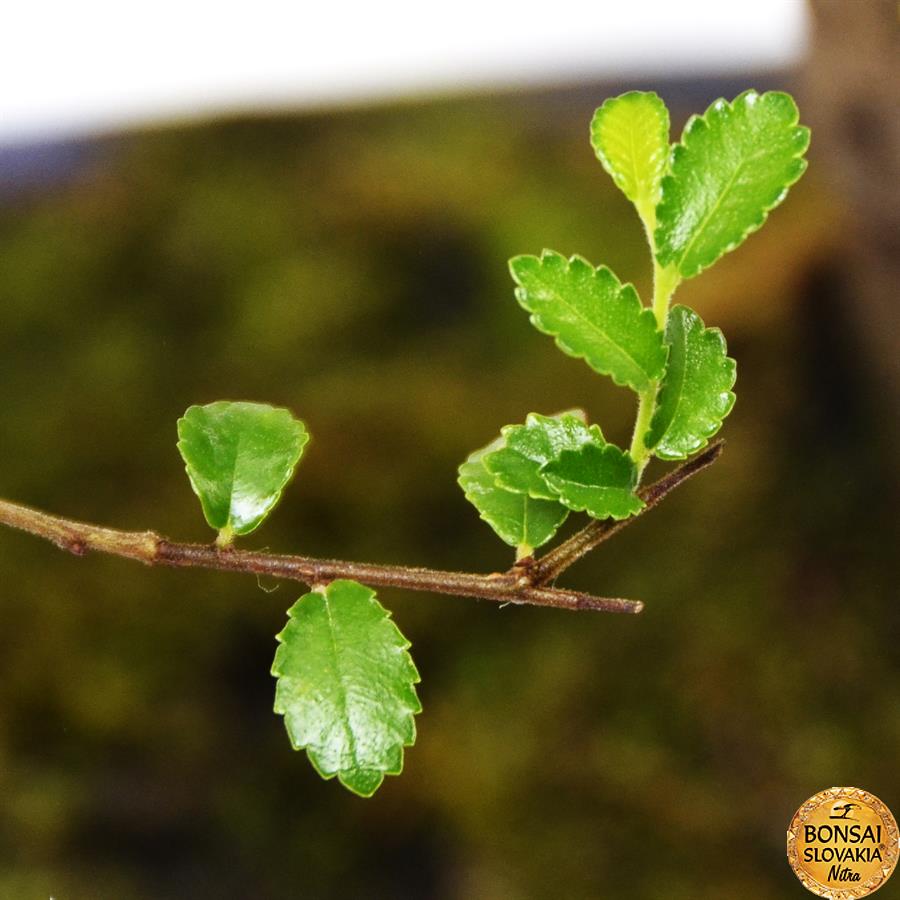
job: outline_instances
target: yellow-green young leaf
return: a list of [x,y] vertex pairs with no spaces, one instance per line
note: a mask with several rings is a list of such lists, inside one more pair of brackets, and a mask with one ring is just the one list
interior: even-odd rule
[[414,715],[422,710],[414,685],[421,680],[408,650],[409,644],[370,589],[352,580],[339,580],[301,597],[289,611],[289,622],[276,639],[280,642],[271,671],[277,679],[274,710],[283,716],[293,749],[305,749],[314,768],[325,779],[336,776],[345,787],[361,796],[371,796],[386,776],[400,774],[403,764],[403,748],[414,743],[416,735]]
[[500,486],[485,465],[484,459],[486,455],[504,447],[504,438],[500,437],[486,447],[473,453],[459,468],[458,482],[468,500],[478,511],[482,520],[486,522],[504,542],[518,549],[523,555],[542,545],[552,537],[568,515],[568,510],[556,500],[536,499],[524,493],[517,493]]
[[576,450],[563,451],[558,458],[543,467],[542,472],[547,482],[556,492],[561,502],[573,510],[586,512],[595,519],[624,519],[639,511],[645,505],[635,493],[638,479],[636,466],[629,455],[613,444],[600,445],[589,443]]
[[519,256],[510,261],[511,273],[517,284],[516,295],[519,302],[531,315],[531,321],[539,331],[554,337],[558,346],[567,354],[584,359],[595,371],[610,376],[617,384],[630,387],[636,391],[645,391],[663,372],[666,356],[662,333],[658,329],[653,311],[643,308],[633,285],[621,283],[607,267],[595,268],[581,257],[575,256],[568,260],[560,254],[545,249],[541,257]]
[[658,456],[665,459],[683,459],[705,446],[709,437],[715,434],[734,404],[735,396],[731,391],[736,379],[736,362],[727,356],[726,341],[718,328],[706,328],[698,315],[687,307],[678,304],[669,313],[665,339],[669,347],[669,361],[645,443]]
[[693,116],[687,123],[680,143],[674,146],[670,171],[662,181],[662,198],[657,209],[656,247],[658,264],[673,267],[685,278],[693,277],[735,247],[763,224],[769,212],[784,199],[790,185],[797,181],[807,167],[803,155],[809,145],[810,129],[798,125],[799,112],[790,94],[770,91],[761,95],[752,90],[743,93],[730,103],[720,98],[701,116]]
[[178,422],[178,448],[184,460],[191,484],[200,501],[207,523],[220,532],[220,539],[227,544],[232,534],[246,534],[255,530],[277,503],[309,439],[305,426],[287,410],[257,403],[220,401],[203,406],[191,406]]
[[660,185],[669,160],[669,115],[665,104],[656,93],[632,91],[607,100],[596,110],[591,123],[591,143],[598,158],[615,183],[635,206],[648,231],[652,234],[655,224],[655,208],[660,198]]
[[493,476],[498,486],[536,498],[556,500],[558,495],[547,485],[540,470],[542,466],[558,457],[564,449],[577,449],[587,443],[605,444],[599,426],[585,424],[583,411],[577,410],[548,417],[534,413],[528,414],[525,425],[510,425],[502,429],[505,446],[484,455],[484,465]]

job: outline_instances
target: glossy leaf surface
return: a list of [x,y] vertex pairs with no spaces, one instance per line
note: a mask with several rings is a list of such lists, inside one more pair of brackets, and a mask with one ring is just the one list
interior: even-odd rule
[[652,230],[655,220],[655,208],[660,198],[660,184],[667,167],[669,156],[669,116],[667,108],[659,96],[651,92],[632,91],[607,100],[596,111],[591,123],[591,142],[598,159],[628,199],[633,202],[646,226]]
[[637,470],[631,457],[615,445],[607,444],[601,447],[595,444],[586,444],[578,450],[563,451],[558,459],[546,465],[542,471],[547,482],[557,493],[562,503],[575,511],[584,511],[594,518],[601,519],[611,518],[624,519],[639,511],[645,505],[634,492],[637,484]]
[[341,783],[358,795],[371,796],[386,776],[400,774],[403,764],[403,748],[414,743],[416,735],[414,715],[422,710],[414,685],[421,679],[408,651],[409,644],[370,589],[352,580],[339,580],[303,596],[290,608],[288,624],[276,638],[280,642],[271,671],[277,679],[274,711],[282,715],[294,749],[305,749],[314,768],[326,779],[336,775]]
[[178,422],[178,448],[185,462],[187,473],[210,526],[228,534],[247,534],[257,528],[278,501],[309,439],[304,425],[287,410],[257,403],[220,401],[203,406],[191,406]]
[[587,443],[605,443],[599,426],[585,424],[583,411],[572,411],[549,417],[533,413],[527,416],[525,424],[508,426],[502,429],[505,446],[484,455],[484,464],[499,486],[518,493],[524,493],[535,498],[556,499],[556,494],[547,484],[540,470],[542,466],[555,459],[566,449],[577,449]]
[[500,486],[485,465],[485,456],[504,447],[504,439],[500,437],[487,447],[475,452],[460,466],[458,481],[470,503],[477,509],[481,517],[503,541],[527,553],[542,545],[552,537],[568,515],[568,509],[556,500],[536,499],[525,493],[518,493]]
[[680,143],[674,147],[670,172],[662,181],[662,198],[657,210],[657,260],[661,266],[674,266],[683,278],[693,277],[740,243],[763,224],[769,212],[785,198],[788,189],[803,173],[807,164],[802,157],[809,144],[809,129],[798,125],[799,114],[793,99],[786,93],[746,91],[730,103],[720,98],[701,116],[692,117],[687,123]]
[[666,459],[683,459],[706,445],[708,438],[715,434],[734,404],[735,396],[731,391],[736,379],[736,362],[728,357],[725,339],[718,328],[706,328],[698,315],[687,307],[678,304],[670,311],[665,339],[669,347],[669,363],[661,387],[656,407],[645,442],[659,457]]
[[540,258],[533,256],[520,256],[511,260],[510,269],[517,284],[516,295],[519,302],[531,315],[531,320],[537,329],[554,337],[558,346],[569,355],[582,358],[597,372],[611,376],[617,384],[643,391],[662,374],[665,365],[666,351],[652,311],[643,308],[632,284],[622,285],[607,267],[596,268],[577,255],[568,260],[560,254],[545,250]]

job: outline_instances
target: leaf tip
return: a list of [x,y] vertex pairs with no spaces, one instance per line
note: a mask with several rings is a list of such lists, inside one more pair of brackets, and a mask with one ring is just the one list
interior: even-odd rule
[[535,267],[540,265],[540,261],[536,256],[528,254],[523,254],[510,258],[508,265],[510,273],[517,284],[521,284],[524,277],[530,272],[534,271]]

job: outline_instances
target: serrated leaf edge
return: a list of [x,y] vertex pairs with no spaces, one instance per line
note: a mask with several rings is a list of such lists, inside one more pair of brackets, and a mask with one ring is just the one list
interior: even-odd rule
[[[515,295],[518,302],[530,315],[530,321],[538,331],[552,337],[557,347],[570,357],[583,360],[593,371],[611,378],[616,385],[629,388],[637,392],[647,390],[651,383],[660,377],[665,368],[665,360],[660,371],[656,375],[646,376],[646,380],[637,385],[625,380],[620,380],[609,370],[601,366],[597,366],[588,360],[585,354],[573,348],[563,339],[541,321],[541,314],[533,312],[527,302],[527,289],[518,278],[514,267],[517,262],[527,259],[536,260],[543,266],[546,260],[555,259],[562,261],[568,273],[573,263],[582,264],[590,268],[595,279],[602,272],[608,273],[619,287],[619,293],[626,297],[626,302],[640,310],[639,318],[650,321],[662,341],[662,333],[657,328],[656,318],[652,310],[643,305],[635,287],[630,282],[622,283],[611,269],[605,265],[595,266],[582,256],[575,254],[568,258],[557,252],[545,248],[539,257],[527,253],[512,258],[509,263],[510,272],[516,284]],[[627,351],[619,350],[628,357],[638,370],[644,372],[642,367]],[[595,327],[578,312],[578,317],[595,331]],[[607,342],[612,344],[609,339],[604,337]]]
[[[613,443],[606,443],[600,449],[602,454],[626,458],[633,463],[629,454]],[[623,515],[610,514],[605,518],[611,518],[617,520],[623,520],[631,517],[646,505],[637,495],[632,487],[631,495],[638,501],[634,512]],[[577,512],[587,512],[587,506],[568,502],[560,495],[559,502],[571,510]],[[557,459],[549,462],[541,467],[541,472],[554,463],[560,461],[567,454],[577,454],[580,450],[564,450]],[[549,471],[544,477],[555,478],[560,481],[570,481]],[[625,490],[621,488],[604,488],[599,485],[582,485],[587,488],[594,487],[607,490]],[[548,481],[551,487],[553,482]],[[569,482],[574,484],[577,482]]]
[[[480,520],[484,522],[500,540],[509,546],[523,546],[510,541],[499,533],[492,522],[481,510],[473,498],[475,495],[464,486],[462,470],[464,466],[472,464],[481,465],[494,482],[495,487],[523,500],[523,531],[527,530],[524,523],[527,522],[527,501],[551,503],[555,500],[562,506],[569,509],[556,498],[534,497],[530,494],[514,491],[500,484],[495,475],[484,465],[484,458],[492,445],[476,452],[469,456],[458,468],[457,483],[462,490],[465,498],[478,514]],[[567,518],[566,514],[540,546],[552,539]],[[501,438],[492,443],[499,445],[493,449],[503,449],[499,442]]]
[[[660,124],[660,131],[663,145],[669,146],[670,115],[666,104],[656,92],[634,90],[606,99],[594,112],[590,125],[591,145],[603,168],[630,202],[637,205],[637,198],[629,195],[623,183],[624,178],[616,169],[605,152],[598,137],[598,133],[603,122],[617,103],[636,97],[647,97],[656,102],[663,114]],[[668,170],[668,160],[663,166],[659,182],[654,193],[660,194],[662,179]],[[660,197],[650,196],[649,201],[659,203]],[[638,180],[636,170],[632,173],[636,184]]]
[[[693,134],[700,130],[709,128],[708,116],[719,111],[725,106],[732,110],[740,103],[745,103],[751,98],[757,99],[769,95],[776,95],[786,98],[793,108],[794,114],[788,127],[793,127],[805,133],[806,137],[803,147],[794,154],[794,159],[799,163],[794,174],[788,178],[773,197],[764,204],[758,217],[735,239],[723,247],[712,259],[698,263],[696,267],[687,271],[683,270],[673,254],[666,255],[658,249],[655,258],[662,268],[674,263],[680,275],[686,279],[693,278],[716,263],[720,258],[738,247],[746,238],[760,229],[772,211],[783,201],[791,186],[796,183],[806,170],[808,163],[802,156],[809,148],[811,133],[809,127],[799,125],[799,110],[792,96],[786,92],[772,91],[760,93],[754,89],[747,89],[730,102],[721,97],[713,102],[703,114],[693,114],[686,123],[680,141],[672,147],[667,174],[663,177],[660,187],[660,199],[656,209],[657,222],[664,217],[661,213],[666,203],[666,186],[673,183],[675,177],[673,172],[676,160],[687,151],[686,147]],[[655,246],[659,249],[661,225],[657,224],[654,235]],[[713,214],[708,213],[703,228]],[[688,254],[686,249],[681,254],[682,259]]]
[[[668,426],[653,446],[648,441],[658,417],[662,411],[659,405],[655,411],[645,436],[645,444],[658,458],[669,461],[685,459],[707,446],[708,440],[719,431],[735,405],[736,395],[732,390],[728,389],[718,393],[727,397],[727,403],[717,421],[702,429],[695,444],[691,449],[682,454],[675,454],[658,450],[659,445],[665,437]],[[727,355],[727,342],[720,328],[713,326],[707,328],[699,315],[687,306],[680,306],[696,317],[701,326],[700,341],[718,344],[728,368],[732,387],[736,383],[737,364],[735,360]],[[677,402],[670,423],[675,420],[683,395],[683,378]],[[667,384],[663,381],[660,391],[660,400]]]
[[[182,422],[187,422],[188,416],[193,410],[203,410],[215,406],[226,406],[238,403],[245,403],[287,413],[293,423],[300,426],[300,438],[295,460],[283,470],[282,476],[283,484],[270,504],[265,507],[257,523],[250,529],[232,529],[233,535],[244,536],[252,533],[260,527],[280,502],[285,490],[289,485],[311,439],[311,435],[304,421],[296,417],[291,410],[285,407],[278,407],[253,401],[229,401],[223,400],[205,404],[192,404],[176,422],[176,431],[179,436],[176,446],[185,464],[184,469],[192,489],[199,500],[204,517],[209,527],[221,533],[231,527],[228,520],[223,526],[214,525],[210,520],[203,498],[195,482],[182,448],[185,442],[181,435]],[[229,507],[229,520],[231,516]],[[232,471],[232,483],[234,476]]]
[[[501,427],[501,434],[504,440],[503,446],[484,454],[482,461],[489,474],[493,477],[496,485],[511,493],[526,495],[532,499],[539,500],[559,500],[559,495],[547,484],[548,494],[537,494],[532,491],[521,491],[507,483],[502,475],[494,471],[489,464],[489,460],[492,455],[504,449],[511,449],[506,442],[507,435],[516,429],[527,427],[534,417],[544,415],[532,412],[527,414],[524,424],[514,423]],[[588,424],[585,411],[577,408],[552,415],[544,418],[556,418],[560,419],[566,415],[572,415],[580,420],[597,440],[598,446],[603,446],[607,444],[599,425],[595,423]]]
[[[417,738],[417,728],[415,716],[422,712],[422,704],[414,686],[421,683],[421,676],[409,650],[411,643],[401,631],[394,620],[392,611],[383,606],[378,599],[376,591],[351,579],[338,579],[323,587],[316,587],[301,596],[287,611],[288,621],[275,638],[280,648],[285,645],[284,636],[292,618],[291,611],[308,596],[313,593],[322,594],[328,602],[327,588],[343,580],[364,587],[369,593],[369,600],[375,603],[384,614],[382,622],[388,622],[399,642],[391,647],[399,653],[406,653],[408,661],[414,675],[410,682],[417,705],[408,710],[410,733],[408,738],[401,739],[398,766],[373,770],[380,774],[377,783],[367,792],[360,791],[345,780],[341,771],[325,772],[310,752],[310,747],[297,741],[287,718],[287,711],[279,707],[277,692],[273,708],[274,713],[283,717],[284,724],[292,749],[298,752],[304,751],[309,763],[317,774],[326,782],[335,778],[346,788],[359,797],[372,797],[382,784],[386,776],[396,776],[402,773],[405,762],[404,748],[413,746]],[[269,673],[277,680],[287,676],[278,668],[280,654],[277,650]]]

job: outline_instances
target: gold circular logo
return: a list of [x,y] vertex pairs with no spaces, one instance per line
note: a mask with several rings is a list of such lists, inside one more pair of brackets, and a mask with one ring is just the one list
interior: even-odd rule
[[875,796],[865,791],[850,787],[834,787],[816,794],[803,804],[793,817],[787,835],[787,853],[790,864],[802,884],[814,894],[833,900],[854,900],[868,896],[884,885],[892,874],[900,856],[900,837],[897,824],[889,809]]

